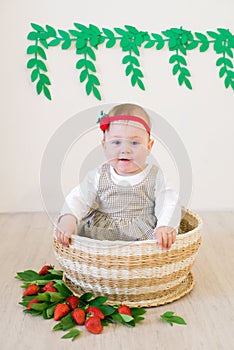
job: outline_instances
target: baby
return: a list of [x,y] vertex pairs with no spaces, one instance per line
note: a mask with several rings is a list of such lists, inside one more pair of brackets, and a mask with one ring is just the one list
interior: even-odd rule
[[155,141],[150,137],[151,124],[149,116],[143,108],[134,104],[120,104],[111,109],[107,115],[103,115],[99,120],[100,128],[103,133],[102,145],[107,161],[103,164],[88,173],[82,183],[73,189],[67,197],[60,214],[55,232],[58,239],[64,246],[68,246],[72,235],[77,234],[95,239],[120,240],[130,241],[154,239],[162,249],[170,249],[171,245],[175,242],[177,230],[181,217],[181,212],[177,193],[172,189],[164,186],[162,171],[155,165],[149,165],[146,161]]

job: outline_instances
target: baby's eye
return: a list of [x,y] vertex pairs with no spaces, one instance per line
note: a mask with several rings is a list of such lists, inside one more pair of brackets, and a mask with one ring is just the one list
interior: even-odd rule
[[139,142],[134,140],[130,143],[134,146],[135,146],[139,144]]
[[113,140],[111,143],[114,145],[120,145],[122,143],[118,140]]

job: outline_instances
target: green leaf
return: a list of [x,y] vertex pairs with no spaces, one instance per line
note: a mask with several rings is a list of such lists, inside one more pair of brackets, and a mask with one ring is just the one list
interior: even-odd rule
[[41,311],[45,310],[48,306],[48,303],[44,302],[45,303],[35,303],[31,304],[31,308],[34,310]]
[[114,33],[109,29],[105,28],[102,28],[103,33],[109,38],[112,39],[114,37]]
[[164,46],[164,41],[163,40],[157,43],[159,44],[156,45],[156,49],[159,50],[161,50]]
[[88,69],[94,72],[96,72],[96,69],[92,61],[88,60],[86,60],[86,64],[85,64]]
[[57,304],[56,302],[54,305],[52,305],[46,309],[46,313],[47,319],[49,319],[53,317],[55,308]]
[[84,82],[88,75],[88,70],[87,69],[83,69],[85,70],[81,71],[80,76],[80,81],[81,83]]
[[202,42],[207,43],[208,41],[207,37],[205,37],[207,36],[203,34],[198,32],[195,32],[195,35],[198,39],[199,40]]
[[116,313],[114,314],[112,314],[111,317],[112,319],[118,322],[123,323],[124,323],[124,321],[120,314]]
[[225,75],[226,71],[226,66],[225,66],[221,67],[221,68],[219,72],[219,77],[221,78]]
[[44,49],[42,47],[38,46],[37,48],[37,52],[42,58],[46,60],[47,59]]
[[227,58],[223,57],[220,57],[216,62],[216,66],[219,66],[223,64],[230,67],[231,68],[233,68],[233,64],[231,60]]
[[36,299],[41,301],[45,301],[49,302],[50,300],[50,294],[47,292],[43,293],[39,293],[36,298]]
[[140,64],[138,60],[135,56],[128,55],[126,56],[122,59],[122,63],[125,64],[129,62],[130,62],[134,65],[138,67],[140,66]]
[[130,64],[126,67],[125,74],[126,72],[126,76],[128,76],[131,72],[133,69],[133,68],[132,64]]
[[71,30],[73,29],[69,30],[69,32],[72,36],[79,37],[80,36],[80,32],[76,31],[78,30]]
[[159,316],[163,317],[170,317],[175,314],[173,313],[175,312],[169,311],[167,312],[166,312],[162,315]]
[[192,41],[186,45],[186,49],[189,50],[193,50],[194,49],[198,46],[199,42],[194,40],[195,41]]
[[55,37],[56,35],[56,30],[52,27],[50,25],[46,25],[46,29],[48,33],[51,37]]
[[28,40],[37,40],[38,38],[38,32],[30,32],[27,37]]
[[229,47],[225,47],[225,51],[228,56],[232,58],[233,58],[233,52],[232,51]]
[[163,320],[167,322],[172,326],[173,326],[173,323],[185,325],[187,324],[183,318],[179,316],[175,316],[174,313],[175,312],[167,312],[159,316],[163,319]]
[[219,28],[217,28],[217,29],[223,37],[228,37],[226,38],[231,37],[232,37],[232,35],[229,29]]
[[183,84],[184,80],[184,75],[180,73],[178,77],[178,81],[180,86]]
[[44,75],[46,74],[41,74],[40,76],[40,80],[44,83],[42,84],[51,85],[51,83],[48,77],[49,76]]
[[48,71],[47,70],[45,63],[41,60],[37,60],[37,67],[44,71]]
[[131,316],[124,314],[120,314],[120,315],[124,322],[128,323],[129,322],[135,319]]
[[51,100],[52,99],[51,96],[50,92],[47,86],[45,85],[44,84],[43,91],[44,89],[44,94],[47,98],[47,99]]
[[63,281],[62,281],[61,285],[60,283],[56,283],[54,286],[58,291],[61,295],[62,297],[66,298],[72,295],[72,292],[70,290]]
[[231,78],[228,74],[224,80],[225,87],[228,88],[230,86],[231,82]]
[[218,39],[221,35],[213,31],[207,31],[207,34],[211,37],[215,39]]
[[120,28],[114,28],[115,32],[120,35],[123,36],[128,36],[128,32],[127,32],[124,30]]
[[146,310],[143,308],[130,308],[130,312],[131,310],[132,315],[134,318],[138,316],[142,315],[146,313]]
[[186,76],[191,76],[191,75],[188,69],[183,67],[181,69],[181,73]]
[[137,82],[137,77],[134,73],[131,78],[131,82],[132,86],[135,86]]
[[100,85],[100,81],[99,80],[95,75],[91,74],[90,73],[89,78],[90,82],[94,85]]
[[132,44],[132,51],[138,56],[140,56],[140,53],[138,47],[136,45]]
[[106,42],[106,48],[110,48],[112,47],[116,44],[116,40],[115,37],[111,38]]
[[33,23],[31,23],[32,28],[39,32],[44,32],[44,28],[41,26],[37,24]]
[[120,45],[125,51],[129,51],[131,48],[131,44],[130,46],[131,42],[130,44],[129,39],[128,37],[123,37],[120,42]]
[[31,74],[31,81],[33,82],[38,78],[39,74],[39,70],[38,69],[34,69]]
[[180,66],[178,63],[173,66],[173,70],[172,71],[173,75],[176,75],[178,72],[180,68]]
[[137,31],[136,27],[129,25],[125,25],[125,28],[130,32],[133,34],[137,34],[138,33],[138,29]]
[[79,300],[86,302],[90,300],[93,296],[93,294],[89,292],[86,293],[80,296]]
[[65,339],[72,338],[72,342],[73,341],[79,336],[80,332],[81,334],[80,330],[76,329],[72,329],[72,330],[60,338]]
[[87,95],[90,95],[91,91],[92,93],[93,86],[91,82],[89,80],[86,84],[86,91]]
[[93,93],[95,97],[99,100],[101,100],[101,96],[99,91],[94,85],[93,87]]
[[[17,272],[17,274],[16,278],[21,279],[19,280],[29,281],[29,282],[33,281],[39,277],[38,273],[34,272],[36,271],[30,270],[26,270],[23,272]],[[28,65],[28,68],[32,68],[35,64],[34,63],[31,67],[31,63],[29,67]],[[36,61],[35,59],[31,59],[31,60],[27,62],[29,62],[33,60]]]
[[60,302],[65,300],[66,298],[64,296],[57,292],[47,292],[49,293],[51,298],[51,302]]
[[203,52],[207,51],[208,47],[209,49],[209,42],[207,42],[209,41],[205,42],[201,45],[200,46],[199,50],[201,51],[199,52]]
[[82,24],[78,23],[74,23],[74,26],[82,32],[89,33],[89,28]]
[[151,48],[155,45],[155,41],[154,40],[150,40],[143,46],[146,48]]
[[82,67],[86,66],[86,59],[83,58],[83,59],[78,60],[76,64],[76,68],[79,69],[84,68]]
[[44,39],[40,39],[40,41],[39,41],[42,46],[47,49],[48,49],[48,44],[46,40]]
[[214,48],[215,52],[219,54],[219,53],[223,53],[225,51],[225,47],[223,45],[222,40],[218,40],[220,39],[216,40],[214,44]]
[[56,46],[60,44],[61,39],[57,38],[55,38],[51,40],[48,44],[51,48],[52,47]]
[[96,56],[94,50],[90,47],[88,45],[87,49],[87,53],[90,57],[91,59],[95,61],[96,60]]
[[137,83],[140,89],[144,91],[145,89],[145,88],[144,84],[140,78],[139,80],[138,78]]
[[184,80],[185,84],[187,87],[188,88],[191,90],[192,90],[192,86],[191,83],[187,77],[184,77]]
[[96,26],[92,24],[91,25],[90,23],[89,28],[92,34],[93,33],[95,35],[100,35],[101,33],[100,29]]
[[29,46],[28,46],[27,50],[27,54],[33,54],[37,52],[37,50],[38,46],[36,45],[31,45]]
[[90,306],[99,306],[104,304],[108,299],[107,297],[103,296],[99,296],[94,299],[90,301],[92,302],[89,303]]
[[172,37],[172,39],[171,37],[168,43],[169,50],[174,50],[177,46],[177,40],[176,39]]
[[65,40],[64,41],[61,46],[62,49],[64,50],[68,49],[71,45],[71,41],[70,38]]
[[178,62],[179,62],[184,65],[187,65],[185,58],[183,56],[176,54],[174,55],[172,55],[169,60],[169,63],[173,63],[177,61]]
[[102,313],[103,313],[105,317],[113,314],[116,310],[116,309],[111,306],[107,305],[99,305],[98,307]]
[[[27,68],[31,68],[35,66],[36,64],[37,66],[37,59],[34,58],[30,59],[27,63]],[[17,273],[17,275],[21,274],[23,273]],[[21,278],[19,279],[23,279],[25,278]]]
[[41,81],[42,80],[39,80],[36,85],[36,88],[38,95],[42,92],[43,84]]
[[98,36],[92,36],[89,41],[91,46],[96,47],[99,43],[99,41]]

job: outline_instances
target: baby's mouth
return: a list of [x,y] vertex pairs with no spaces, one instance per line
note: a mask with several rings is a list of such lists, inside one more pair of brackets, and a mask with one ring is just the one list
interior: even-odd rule
[[123,158],[119,158],[119,161],[124,162],[128,162],[132,159]]

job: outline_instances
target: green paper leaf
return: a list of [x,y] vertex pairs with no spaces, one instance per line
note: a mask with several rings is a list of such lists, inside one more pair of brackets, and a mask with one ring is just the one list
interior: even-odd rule
[[231,37],[232,37],[232,35],[229,29],[219,28],[217,28],[217,29],[223,37],[228,37],[226,38]]
[[43,91],[44,89],[44,94],[47,98],[47,99],[51,100],[52,99],[51,96],[50,92],[47,86],[45,85],[44,84]]
[[76,47],[77,49],[81,49],[85,48],[87,44],[87,40],[83,38],[78,38],[76,42]]
[[209,42],[207,40],[206,44],[205,42],[201,45],[199,49],[201,51],[199,52],[204,52],[208,50],[209,46]]
[[56,46],[60,44],[61,39],[57,38],[53,39],[47,44],[51,47],[52,47]]
[[224,80],[225,87],[228,88],[230,86],[231,82],[231,78],[228,74]]
[[188,78],[184,77],[184,80],[185,84],[187,87],[188,88],[192,90],[192,87],[191,83]]
[[101,96],[99,91],[94,85],[93,87],[93,93],[95,97],[99,100],[101,100]]
[[48,44],[46,40],[44,39],[40,39],[39,41],[42,46],[47,49],[48,49]]
[[37,52],[42,58],[46,60],[47,59],[44,49],[42,47],[38,46],[37,48]]
[[89,80],[86,84],[86,91],[87,95],[90,95],[91,91],[92,93],[93,86],[91,82]]
[[124,36],[128,36],[128,33],[124,30],[120,28],[114,28],[115,32],[120,35],[126,37]]
[[110,48],[114,46],[116,44],[116,40],[114,37],[110,39],[106,42],[106,48]]
[[44,71],[48,71],[47,70],[45,63],[41,60],[37,60],[37,67]]
[[87,59],[85,64],[88,69],[94,72],[96,72],[96,69],[92,61],[88,60]]
[[33,82],[38,78],[39,74],[39,70],[38,69],[34,69],[31,74],[31,81]]
[[174,50],[177,46],[177,40],[174,38],[170,38],[169,42],[168,43],[169,50]]
[[120,46],[124,49],[128,51],[131,49],[131,43],[129,42],[129,38],[127,37],[123,37],[120,42]]
[[77,61],[76,66],[77,69],[80,69],[86,66],[86,59],[79,59],[81,60]]
[[36,45],[30,45],[27,49],[27,54],[33,54],[37,52],[37,50],[38,46]]
[[44,32],[44,28],[41,26],[37,24],[33,23],[31,23],[32,28],[39,32]]
[[188,69],[183,67],[181,69],[181,73],[185,76],[191,76],[191,75]]
[[125,27],[129,32],[133,34],[137,34],[138,33],[138,29],[137,31],[136,27],[129,25],[125,25]]
[[72,330],[60,338],[65,339],[73,338],[72,339],[73,342],[79,335],[81,333],[80,330],[76,329],[72,329]]
[[180,68],[180,65],[179,64],[175,64],[173,67],[172,73],[174,74],[172,75],[176,75],[178,72]]
[[74,23],[74,26],[82,32],[89,33],[89,28],[82,24],[78,23]]
[[132,51],[138,56],[140,56],[140,53],[138,47],[136,45],[132,45]]
[[194,49],[198,46],[199,42],[194,40],[195,41],[192,41],[186,45],[186,49],[189,50],[193,50]]
[[143,46],[146,48],[151,48],[155,45],[155,41],[151,40],[150,40]]
[[[27,68],[31,68],[35,66],[36,64],[37,66],[37,60],[34,58],[30,59],[27,63]],[[21,274],[23,273],[18,273],[18,275]]]
[[50,25],[46,25],[46,29],[48,33],[51,37],[55,37],[56,35],[56,30],[52,27]]
[[184,75],[183,74],[179,74],[178,79],[179,85],[181,86],[183,84],[184,80]]
[[138,85],[140,89],[144,91],[145,89],[145,87],[142,81],[143,80],[138,79],[137,82]]
[[111,39],[114,38],[114,34],[111,30],[106,28],[102,28],[103,33],[109,38]]
[[100,85],[100,83],[98,79],[95,75],[91,74],[90,73],[89,78],[90,82],[94,85]]
[[221,67],[221,68],[219,72],[219,77],[221,78],[225,75],[226,71],[226,67],[225,66]]
[[228,56],[232,58],[233,58],[233,52],[229,47],[225,47],[225,51]]
[[220,57],[216,62],[216,66],[219,66],[223,64],[230,67],[231,68],[233,68],[233,64],[231,60],[227,58],[223,57]]
[[125,64],[129,62],[130,62],[134,65],[138,67],[140,66],[140,64],[138,60],[135,56],[128,55],[126,56],[122,59],[122,63]]
[[38,38],[38,32],[30,32],[27,37],[28,40],[37,40]]
[[172,55],[169,60],[169,63],[173,63],[177,61],[178,62],[184,65],[187,65],[185,58],[183,56],[175,54],[176,55]]
[[42,80],[39,80],[36,85],[36,88],[38,95],[42,92],[43,84],[41,81]]
[[90,57],[91,59],[95,61],[96,60],[96,56],[94,50],[90,47],[88,45],[87,49],[87,53]]
[[81,71],[80,76],[80,81],[81,83],[84,82],[88,75],[88,70],[87,69],[83,69],[85,70]]
[[92,34],[98,35],[102,34],[101,33],[100,29],[96,26],[92,24],[90,24],[89,27],[90,31],[94,33]]
[[131,82],[132,86],[135,86],[137,82],[137,77],[134,73],[131,78]]
[[126,68],[125,72],[126,74],[127,77],[133,70],[133,68],[132,64],[129,64]]
[[204,43],[208,42],[208,40],[206,36],[206,35],[203,34],[198,32],[195,32],[195,36],[202,42],[206,42]]
[[80,32],[76,31],[78,30],[71,30],[73,29],[69,30],[69,32],[72,36],[77,37],[81,36],[80,35]]
[[91,37],[89,41],[91,46],[95,47],[99,44],[99,40],[97,36],[92,36],[94,37]]
[[211,37],[215,39],[218,39],[221,35],[213,31],[207,31],[207,34]]
[[144,76],[141,70],[137,68],[134,69],[134,74],[138,76],[139,77],[144,77]]

